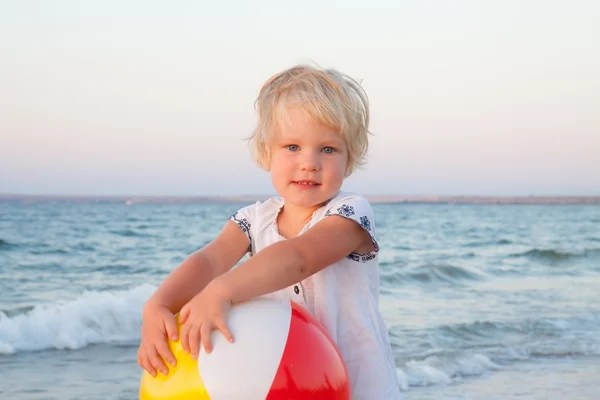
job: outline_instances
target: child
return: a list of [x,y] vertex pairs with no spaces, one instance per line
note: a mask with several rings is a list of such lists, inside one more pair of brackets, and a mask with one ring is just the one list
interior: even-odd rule
[[[400,399],[395,366],[387,330],[379,310],[378,245],[375,236],[374,215],[370,204],[360,195],[340,191],[343,181],[364,160],[368,145],[369,107],[367,97],[358,83],[334,70],[323,70],[307,66],[298,66],[279,73],[266,82],[257,99],[258,125],[251,138],[255,162],[271,173],[272,184],[280,196],[242,208],[232,216],[214,241],[188,257],[162,284],[144,307],[142,335],[138,358],[140,365],[154,376],[158,370],[166,374],[167,370],[161,358],[174,365],[175,361],[166,343],[165,334],[177,340],[177,329],[173,315],[180,311],[181,341],[183,349],[197,358],[201,342],[207,352],[211,352],[210,333],[217,328],[230,342],[234,340],[226,325],[226,315],[231,306],[259,296],[297,302],[309,310],[326,329],[338,347],[348,369],[353,399],[375,400]],[[252,257],[233,268],[248,251]]]

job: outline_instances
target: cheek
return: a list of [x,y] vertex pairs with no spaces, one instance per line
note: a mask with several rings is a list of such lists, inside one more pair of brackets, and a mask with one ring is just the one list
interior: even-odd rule
[[343,180],[346,168],[346,162],[344,158],[340,157],[334,157],[336,158],[331,158],[327,160],[326,164],[322,164],[323,168],[322,173],[327,176],[331,180]]
[[290,162],[287,158],[280,155],[274,154],[271,161],[271,169],[270,169],[272,177],[276,180],[285,178],[287,173],[290,169]]
[[342,176],[345,172],[347,168],[348,162],[348,158],[347,154],[345,154],[338,157],[336,158],[335,163],[336,167],[336,171],[342,174]]

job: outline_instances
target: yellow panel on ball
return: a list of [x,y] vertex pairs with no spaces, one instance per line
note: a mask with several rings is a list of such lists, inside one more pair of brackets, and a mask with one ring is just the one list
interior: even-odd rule
[[[198,370],[198,361],[193,359],[190,354],[185,353],[179,340],[174,342],[169,339],[169,346],[177,361],[176,366],[172,366],[166,362],[170,372],[165,376],[158,371],[156,377],[154,377],[144,370],[142,374],[139,393],[139,400],[211,400],[207,392]],[[177,324],[179,329],[181,328],[177,317]]]

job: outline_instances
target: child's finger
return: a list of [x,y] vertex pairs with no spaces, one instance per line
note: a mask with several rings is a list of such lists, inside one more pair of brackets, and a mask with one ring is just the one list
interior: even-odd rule
[[212,351],[211,335],[212,329],[212,324],[208,323],[204,323],[201,328],[201,338],[202,344],[204,348],[207,353],[211,353]]
[[228,342],[233,343],[234,339],[232,334],[227,325],[224,319],[218,319],[214,321],[215,326],[224,336],[227,340]]
[[174,356],[171,351],[166,341],[159,341],[156,346],[156,348],[159,354],[162,358],[162,359],[166,361],[173,366],[174,366],[176,365],[176,361]]
[[192,358],[196,359],[198,358],[200,342],[200,333],[201,335],[200,327],[197,325],[193,325],[190,330],[189,335],[189,340],[190,352],[192,356]]
[[184,351],[184,352],[189,354],[190,352],[189,332],[191,327],[189,323],[188,324],[184,324],[181,329],[180,338],[181,344]]
[[146,355],[147,353],[148,360],[151,365],[157,370],[161,372],[163,375],[167,375],[168,371],[167,367],[159,356],[158,353],[153,345],[149,345],[145,348],[147,349]]
[[178,338],[178,328],[176,322],[175,317],[167,317],[163,319],[164,323],[164,324],[166,332],[168,336],[171,340],[176,341]]
[[144,370],[145,370],[154,377],[156,376],[157,372],[156,370],[149,361],[147,355],[146,351],[144,346],[144,348],[141,352],[139,357],[140,359],[140,364]]
[[189,303],[188,303],[181,308],[179,315],[179,320],[180,324],[185,324],[189,316],[190,310]]

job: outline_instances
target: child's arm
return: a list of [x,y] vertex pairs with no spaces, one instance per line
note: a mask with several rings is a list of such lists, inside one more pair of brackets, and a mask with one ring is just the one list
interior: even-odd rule
[[177,313],[185,303],[202,290],[210,281],[228,271],[244,256],[248,248],[248,240],[242,231],[231,221],[227,221],[222,231],[216,239],[203,248],[193,253],[178,267],[171,273],[159,287],[146,304],[145,309],[150,309],[156,306],[164,306],[173,313]]
[[182,346],[186,352],[191,352],[193,358],[198,356],[200,341],[208,353],[212,351],[210,332],[217,328],[230,342],[234,339],[226,324],[226,314],[230,306],[271,292],[285,288],[306,278],[345,257],[353,251],[360,250],[370,251],[375,247],[369,234],[357,222],[341,217],[330,216],[321,221],[300,236],[275,243],[264,249],[234,269],[216,278],[201,292],[181,309],[181,321],[184,325],[182,329]]

